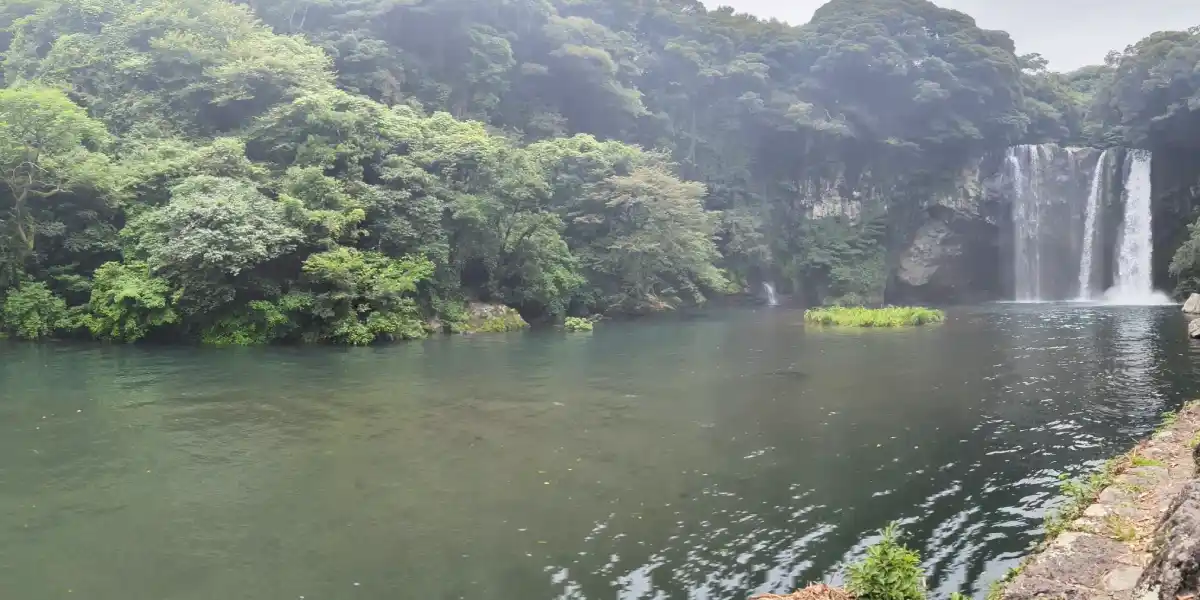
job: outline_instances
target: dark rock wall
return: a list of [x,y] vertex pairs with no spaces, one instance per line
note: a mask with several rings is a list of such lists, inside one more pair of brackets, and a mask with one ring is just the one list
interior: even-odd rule
[[1169,273],[1169,266],[1176,249],[1189,237],[1188,225],[1196,220],[1200,206],[1200,151],[1176,148],[1160,148],[1154,152],[1152,164],[1152,222],[1154,241],[1154,282],[1157,289],[1169,292],[1175,289],[1176,281]]

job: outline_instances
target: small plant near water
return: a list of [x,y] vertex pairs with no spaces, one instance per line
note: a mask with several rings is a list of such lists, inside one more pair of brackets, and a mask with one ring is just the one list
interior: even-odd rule
[[1104,527],[1108,536],[1116,540],[1126,542],[1131,541],[1137,538],[1137,532],[1136,528],[1128,518],[1115,513],[1107,515],[1104,519]]
[[1130,458],[1130,464],[1134,467],[1159,467],[1166,466],[1164,462],[1160,460],[1147,457],[1137,454],[1133,454]]
[[1098,497],[1100,493],[1114,482],[1116,477],[1131,464],[1131,457],[1119,457],[1105,462],[1099,470],[1085,477],[1072,479],[1065,475],[1061,476],[1060,490],[1066,499],[1063,505],[1055,512],[1045,518],[1045,528],[1048,540],[1053,539],[1066,530],[1070,523],[1079,518],[1083,513]]
[[591,332],[594,328],[594,324],[592,320],[586,318],[568,317],[564,321],[563,327],[566,332]]
[[938,323],[945,321],[945,314],[939,310],[921,307],[891,307],[876,309],[860,307],[827,307],[811,309],[805,312],[805,320],[811,324],[869,328],[888,328],[916,326]]
[[882,539],[868,549],[866,557],[860,562],[849,567],[847,575],[847,589],[857,598],[867,600],[924,600],[926,591],[925,577],[920,565],[919,553],[906,547],[899,541],[901,533],[893,522],[881,531]]
[[1179,418],[1179,411],[1167,411],[1162,416],[1162,421],[1157,431],[1163,431],[1178,422]]
[[1023,572],[1033,557],[1029,557],[1018,566],[1010,569],[1005,576],[1005,577],[992,583],[986,596],[986,600],[1002,600],[1005,590],[1010,583]]
[[1133,495],[1140,495],[1148,491],[1147,486],[1129,482],[1122,482],[1117,484],[1120,490]]

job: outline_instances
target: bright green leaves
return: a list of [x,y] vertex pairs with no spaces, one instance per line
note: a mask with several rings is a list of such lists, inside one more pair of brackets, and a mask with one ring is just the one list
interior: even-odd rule
[[57,332],[73,329],[65,301],[49,290],[44,282],[30,282],[10,291],[0,307],[0,330],[24,340],[37,340],[53,336]]
[[41,159],[42,155],[67,163],[68,158],[78,160],[81,152],[86,152],[88,145],[104,144],[108,136],[102,124],[89,118],[84,110],[74,103],[60,90],[34,87],[0,89],[0,158],[6,165]]
[[61,91],[35,87],[0,89],[0,184],[4,184],[0,191],[0,286],[13,280],[37,249],[37,240],[42,235],[62,236],[68,229],[57,213],[59,198],[77,192],[103,195],[111,185],[108,157],[93,150],[107,141],[107,133],[100,123],[88,117],[84,110],[70,101]]
[[162,136],[178,131],[208,135],[233,131],[248,124],[248,120],[277,104],[332,85],[328,58],[318,49],[298,39],[275,35],[259,25],[247,9],[227,2],[202,0],[63,0],[47,3],[37,12],[14,23],[14,36],[5,64],[6,79],[11,82],[31,81],[71,88],[89,110],[117,131]]
[[1189,236],[1176,251],[1169,267],[1170,274],[1177,279],[1176,294],[1180,296],[1200,292],[1200,220],[1188,225]]
[[926,587],[918,553],[905,547],[899,540],[901,534],[895,524],[891,524],[881,531],[882,538],[869,548],[865,558],[849,567],[847,575],[847,588],[855,597],[865,600],[923,600],[926,596]]
[[346,248],[340,248],[328,252],[312,255],[303,265],[304,281],[312,300],[309,310],[318,323],[319,338],[344,344],[365,345],[380,339],[411,339],[425,337],[424,325],[414,298],[418,284],[432,276],[434,266],[426,259],[392,259],[381,254]]
[[131,343],[141,339],[157,328],[175,323],[180,319],[170,302],[171,290],[167,280],[152,275],[148,267],[142,263],[125,264],[110,262],[97,269],[93,277],[91,298],[84,323],[94,336],[99,339]]

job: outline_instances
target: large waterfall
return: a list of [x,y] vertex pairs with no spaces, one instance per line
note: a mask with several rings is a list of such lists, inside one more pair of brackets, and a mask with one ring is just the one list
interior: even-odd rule
[[1167,299],[1153,290],[1151,208],[1151,158],[1149,152],[1115,149],[1066,148],[1051,144],[1014,146],[1006,154],[1007,177],[1012,205],[1012,268],[1014,299],[1023,302],[1102,299],[1112,304],[1157,304]]
[[1114,287],[1106,293],[1105,299],[1110,302],[1122,304],[1158,304],[1167,300],[1164,296],[1155,292],[1153,288],[1152,265],[1152,255],[1151,158],[1149,152],[1135,150],[1128,152],[1125,171],[1127,175],[1124,188],[1124,200],[1125,206]]

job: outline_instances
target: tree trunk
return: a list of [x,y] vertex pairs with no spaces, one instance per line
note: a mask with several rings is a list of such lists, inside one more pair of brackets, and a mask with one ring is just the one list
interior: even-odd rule
[[27,220],[26,209],[27,200],[29,195],[29,189],[25,188],[16,197],[11,214],[12,214],[17,235],[29,253],[32,253],[34,246],[34,234],[32,230],[27,232],[25,228],[25,224]]

